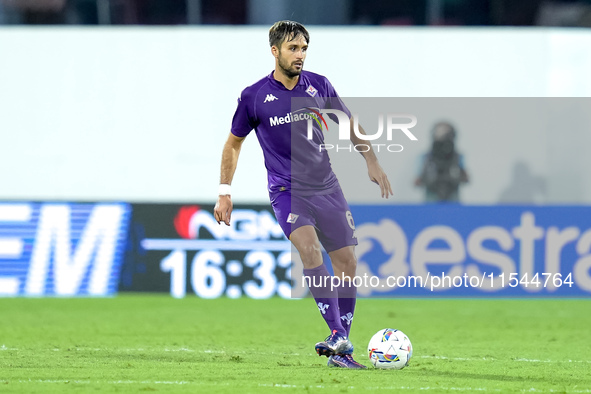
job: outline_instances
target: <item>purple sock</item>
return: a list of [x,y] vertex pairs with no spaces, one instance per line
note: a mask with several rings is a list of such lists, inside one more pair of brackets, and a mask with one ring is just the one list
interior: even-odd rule
[[303,273],[306,278],[305,281],[308,285],[318,307],[331,332],[337,331],[340,335],[346,335],[347,331],[344,327],[340,319],[339,302],[337,291],[331,288],[330,274],[327,270],[324,264],[311,269],[304,269]]
[[338,301],[341,321],[347,333],[348,337],[350,332],[356,303],[357,288],[349,282],[345,282],[336,288],[338,295]]

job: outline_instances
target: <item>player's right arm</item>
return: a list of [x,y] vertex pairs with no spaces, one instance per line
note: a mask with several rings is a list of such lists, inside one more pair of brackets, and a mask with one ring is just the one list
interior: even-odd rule
[[[220,185],[230,185],[232,181],[237,165],[238,159],[243,142],[245,138],[258,124],[256,117],[252,115],[256,112],[252,107],[253,99],[250,87],[243,90],[238,100],[238,104],[232,120],[231,130],[223,149],[221,168]],[[222,222],[229,226],[233,206],[229,190],[229,186],[224,187],[220,186],[220,191],[216,205],[214,209],[214,216],[219,225]]]
[[[222,156],[220,183],[230,185],[232,181],[237,165],[238,159],[243,141],[244,141],[245,137],[238,137],[231,133],[230,133],[223,149]],[[214,209],[214,216],[219,225],[222,222],[229,226],[233,206],[230,194],[220,194]]]

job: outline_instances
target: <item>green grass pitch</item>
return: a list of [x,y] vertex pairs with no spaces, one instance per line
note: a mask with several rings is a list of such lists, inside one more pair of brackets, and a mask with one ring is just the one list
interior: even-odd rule
[[377,370],[345,370],[326,367],[326,358],[314,354],[314,344],[329,333],[312,300],[271,300],[229,299],[206,300],[193,297],[177,300],[165,295],[141,295],[135,294],[106,299],[0,299],[0,393],[129,392],[243,393],[338,392],[386,391],[481,392],[558,392],[591,393],[591,300],[359,299],[351,338],[356,348],[355,357],[367,365],[366,345],[372,334],[385,327],[399,328],[408,335],[414,345],[414,354],[409,367],[399,371]]

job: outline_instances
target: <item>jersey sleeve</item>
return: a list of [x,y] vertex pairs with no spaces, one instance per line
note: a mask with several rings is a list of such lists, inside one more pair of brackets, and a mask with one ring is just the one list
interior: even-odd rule
[[341,99],[337,93],[333,86],[328,79],[325,79],[326,83],[327,108],[332,109],[339,110],[347,114],[350,119],[351,113],[345,104]]
[[232,134],[238,137],[246,137],[256,126],[256,121],[254,117],[254,110],[251,106],[252,100],[249,100],[246,91],[243,91],[238,99],[238,104],[232,120],[231,131]]

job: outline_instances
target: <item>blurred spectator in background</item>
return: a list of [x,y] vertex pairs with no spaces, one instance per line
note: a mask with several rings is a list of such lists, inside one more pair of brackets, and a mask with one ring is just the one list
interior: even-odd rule
[[459,202],[459,188],[462,183],[468,182],[468,176],[463,163],[463,157],[456,151],[455,144],[456,131],[450,123],[446,122],[439,122],[433,127],[432,134],[432,147],[430,151],[423,156],[420,174],[415,181],[415,185],[421,187],[425,188],[425,198],[426,202]]
[[246,24],[267,24],[280,19],[297,19],[307,24],[337,25],[432,26],[452,25],[459,26],[532,26],[591,27],[591,0],[398,0],[394,1],[374,0],[160,0],[0,0],[0,24],[44,24],[113,25]]
[[513,169],[512,178],[509,185],[502,192],[499,199],[499,203],[514,204],[522,204],[541,203],[545,202],[546,194],[546,182],[544,178],[533,174],[528,165],[528,164],[522,161],[519,161],[514,164]]
[[591,27],[591,1],[578,1],[555,0],[551,1],[542,1],[536,17],[536,24],[540,26],[571,27]]
[[66,5],[66,0],[1,0],[2,4],[2,9],[7,16],[7,20],[3,23],[43,24],[61,24],[66,23],[64,10]]

